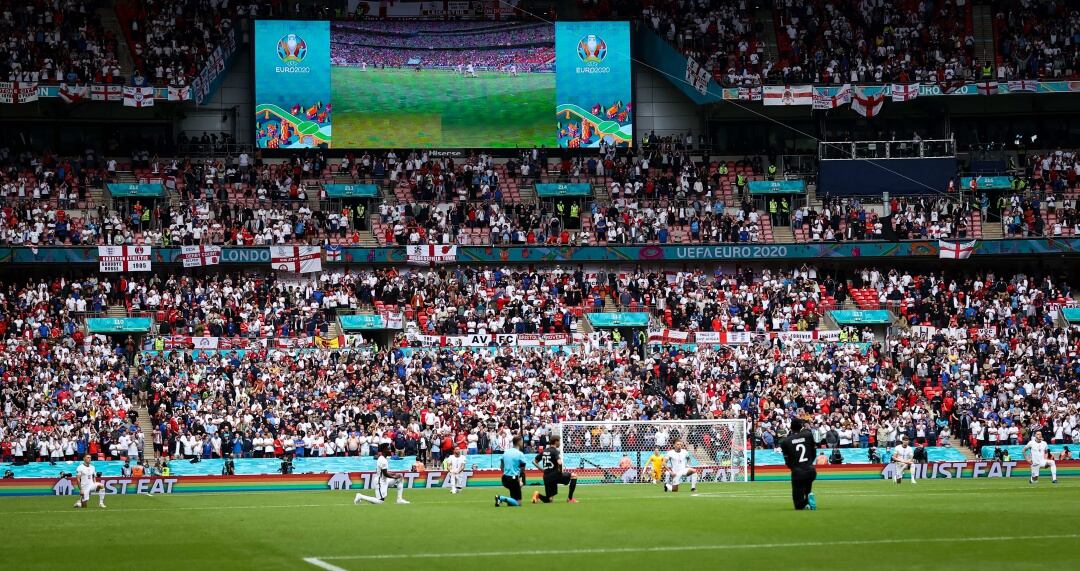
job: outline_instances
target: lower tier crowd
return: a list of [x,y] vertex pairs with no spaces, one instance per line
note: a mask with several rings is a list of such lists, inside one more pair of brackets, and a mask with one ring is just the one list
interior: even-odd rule
[[[1052,443],[1080,441],[1080,340],[1060,319],[1059,306],[1073,304],[1068,283],[1046,276],[899,272],[867,269],[840,276],[805,267],[786,272],[756,271],[631,272],[593,277],[580,270],[448,269],[322,275],[308,283],[272,279],[267,276],[168,277],[118,282],[89,278],[9,284],[0,300],[0,461],[60,460],[91,453],[115,458],[140,456],[147,441],[169,457],[361,455],[380,442],[434,460],[456,446],[473,452],[504,449],[511,433],[523,432],[529,445],[540,445],[559,421],[756,417],[758,446],[772,447],[792,416],[811,417],[822,442],[840,447],[890,446],[901,434],[932,445],[977,445],[1015,442],[1040,429]],[[180,319],[159,321],[165,333],[225,334],[238,322],[281,322],[267,329],[249,329],[250,336],[279,336],[294,316],[302,334],[322,335],[335,310],[357,301],[397,301],[428,324],[377,344],[338,350],[281,350],[254,343],[245,350],[138,352],[133,338],[85,336],[68,302],[88,297],[100,303],[140,301],[134,307],[176,312]],[[695,347],[645,345],[629,331],[580,333],[578,319],[552,319],[578,281],[583,295],[599,293],[626,309],[637,303],[652,312],[653,328],[754,333],[751,343]],[[797,341],[774,333],[800,329],[811,314],[818,329],[827,329],[819,303],[847,289],[876,292],[897,317],[890,332],[859,330],[839,337],[846,342]],[[487,332],[576,332],[569,347],[452,349],[418,346],[414,333],[455,334]],[[138,428],[140,405],[145,405],[154,427],[149,435]]]

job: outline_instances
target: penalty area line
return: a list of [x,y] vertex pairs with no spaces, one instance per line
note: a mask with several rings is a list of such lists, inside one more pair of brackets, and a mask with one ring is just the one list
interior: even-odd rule
[[530,556],[589,555],[596,554],[655,553],[784,548],[858,546],[927,543],[956,543],[1069,539],[1079,539],[1080,534],[1058,534],[1052,535],[963,537],[941,538],[891,538],[863,540],[848,540],[809,542],[787,542],[640,547],[587,548],[555,550],[526,550],[502,551],[381,554],[320,556],[304,558],[306,562],[330,571],[347,571],[326,562],[333,560],[399,560],[414,559]]
[[323,569],[327,571],[348,571],[340,567],[326,562],[319,558],[311,557],[307,557],[302,560],[309,564]]

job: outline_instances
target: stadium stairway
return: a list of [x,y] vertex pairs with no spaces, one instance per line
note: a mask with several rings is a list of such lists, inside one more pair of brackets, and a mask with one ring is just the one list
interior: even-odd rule
[[519,202],[526,204],[538,204],[538,194],[535,189],[535,184],[526,184],[517,187]]
[[770,62],[777,63],[779,59],[776,31],[772,10],[767,8],[763,8],[755,11],[754,17],[755,21],[754,25],[760,29],[762,34],[764,51],[764,62]]
[[791,227],[784,225],[780,225],[778,226],[772,226],[772,232],[773,242],[778,244],[795,243],[795,237]]
[[586,335],[593,332],[594,330],[588,318],[584,316],[577,319],[577,327],[576,325],[577,332]]
[[1004,239],[1004,234],[1002,224],[999,220],[981,220],[981,235],[982,239]]
[[138,424],[139,430],[143,431],[143,457],[149,464],[158,460],[158,453],[153,451],[153,422],[150,418],[150,412],[145,405],[140,405],[134,408],[138,415]]
[[976,461],[980,460],[980,459],[975,451],[966,446],[962,445],[962,443],[957,443],[957,445],[953,447],[956,451],[960,452],[964,457],[966,461]]
[[329,323],[327,335],[330,339],[332,339],[344,334],[344,332],[340,325],[339,320],[335,319]]
[[610,197],[609,188],[604,184],[591,184],[591,190],[594,200],[598,204],[610,204]]
[[992,7],[984,3],[977,3],[972,6],[973,30],[975,41],[975,57],[978,62],[996,62]]
[[110,318],[127,318],[127,313],[126,308],[122,305],[111,305],[107,307],[106,315]]
[[87,209],[90,210],[104,202],[105,198],[104,188],[100,187],[88,187],[90,203]]
[[131,54],[128,42],[125,39],[126,37],[115,10],[110,7],[97,8],[97,13],[104,29],[112,34],[116,39],[116,56],[122,73],[125,77],[129,77],[133,75],[134,67],[134,60]]

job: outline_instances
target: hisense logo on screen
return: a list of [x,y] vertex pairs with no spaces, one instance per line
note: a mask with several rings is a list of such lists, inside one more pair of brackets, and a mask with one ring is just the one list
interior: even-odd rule
[[308,73],[311,69],[300,65],[307,55],[308,50],[307,45],[303,38],[296,34],[287,34],[277,41],[277,56],[286,66],[276,66],[275,71],[279,73]]
[[590,34],[581,38],[578,43],[577,50],[577,54],[580,60],[587,65],[576,68],[577,73],[610,73],[610,67],[601,67],[599,66],[607,56],[607,45],[603,38],[594,34]]

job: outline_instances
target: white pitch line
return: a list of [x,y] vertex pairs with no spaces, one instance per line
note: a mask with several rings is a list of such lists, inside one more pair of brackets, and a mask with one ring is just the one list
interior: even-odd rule
[[327,571],[348,571],[342,568],[324,561],[319,558],[312,557],[309,557],[302,559],[306,562],[312,565],[323,569]]
[[1080,539],[1080,534],[1061,534],[1059,535],[1013,536],[964,537],[952,538],[913,538],[808,542],[697,545],[681,546],[631,547],[591,548],[556,550],[529,550],[507,551],[392,554],[323,556],[303,559],[330,571],[346,571],[337,567],[333,569],[316,564],[313,560],[324,563],[328,560],[386,560],[454,558],[571,555],[610,554],[631,553],[656,553],[781,548],[824,547],[923,543],[954,543],[1066,539]]
[[[354,507],[350,504],[342,503],[340,504],[299,504],[275,505],[217,506],[177,507],[142,508],[125,508],[115,509],[111,508],[101,511],[126,513],[131,512],[193,511],[241,510],[258,509],[282,509],[324,507]],[[59,513],[72,510],[68,509],[58,509],[56,510],[16,511],[7,512],[0,510],[0,515],[25,515]],[[99,511],[92,508],[87,511]]]

